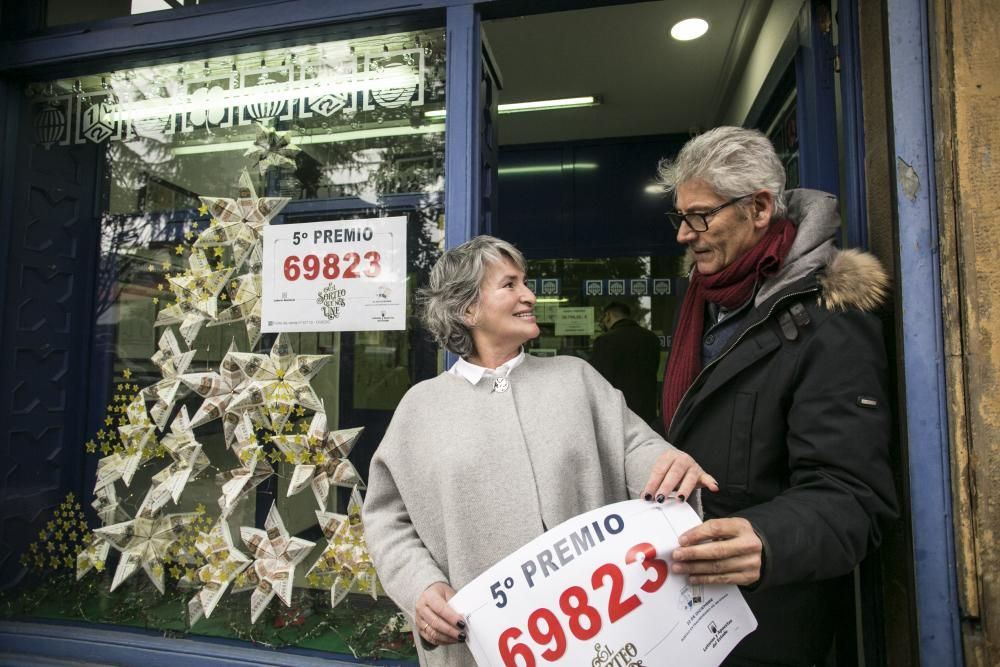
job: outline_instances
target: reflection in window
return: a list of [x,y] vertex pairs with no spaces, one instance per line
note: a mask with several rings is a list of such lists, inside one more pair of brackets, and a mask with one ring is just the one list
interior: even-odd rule
[[[440,354],[412,323],[405,331],[305,333],[277,337],[260,333],[261,231],[264,225],[405,215],[407,222],[407,308],[442,249],[444,124],[425,112],[444,109],[444,32],[429,30],[116,71],[32,84],[31,119],[39,151],[63,152],[101,175],[94,204],[101,230],[91,388],[90,441],[81,445],[86,451],[85,499],[69,498],[70,507],[95,501],[86,532],[76,525],[74,543],[56,522],[25,554],[24,565],[47,578],[26,588],[17,602],[23,612],[300,646],[382,658],[412,658],[412,642],[393,603],[376,595],[356,509],[369,461],[400,397],[412,383],[439,372]],[[59,562],[36,556],[58,542]]]

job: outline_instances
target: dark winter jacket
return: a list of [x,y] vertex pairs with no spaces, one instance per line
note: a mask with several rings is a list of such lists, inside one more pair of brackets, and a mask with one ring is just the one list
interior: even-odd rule
[[659,338],[652,332],[630,319],[624,318],[615,322],[607,332],[594,341],[591,363],[612,385],[623,393],[627,406],[647,423],[651,423],[656,419],[659,396],[657,372],[659,365],[661,347]]
[[819,663],[830,645],[843,579],[880,541],[878,521],[896,514],[896,499],[887,457],[892,421],[888,400],[887,363],[880,320],[873,312],[883,303],[887,288],[887,277],[875,257],[854,250],[836,251],[831,240],[839,233],[836,199],[823,193],[801,190],[788,192],[789,216],[797,226],[796,239],[781,271],[762,285],[720,355],[705,367],[680,403],[668,431],[668,440],[694,457],[720,483],[720,493],[702,493],[706,519],[735,516],[748,518],[765,546],[761,580],[744,594],[760,625],[731,655],[729,664],[772,664],[809,665]]

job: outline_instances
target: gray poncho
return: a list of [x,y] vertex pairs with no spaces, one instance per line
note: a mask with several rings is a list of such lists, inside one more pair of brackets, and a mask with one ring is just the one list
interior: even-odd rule
[[[488,374],[476,385],[449,372],[411,387],[400,403],[372,462],[363,516],[367,542],[381,581],[388,594],[412,620],[419,595],[431,584],[443,580],[458,590],[490,566],[546,530],[578,514],[611,503],[639,496],[657,457],[670,446],[627,407],[621,394],[587,363],[574,357],[528,358],[510,374],[510,389],[503,393],[493,393],[493,378]],[[465,644],[420,650],[421,665],[454,667],[475,664]]]

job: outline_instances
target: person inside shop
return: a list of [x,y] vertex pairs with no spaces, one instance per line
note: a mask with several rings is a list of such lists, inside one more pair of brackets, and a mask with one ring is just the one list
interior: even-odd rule
[[887,296],[888,278],[877,259],[857,250],[837,250],[841,229],[836,198],[823,192],[785,189],[785,171],[770,141],[758,131],[722,126],[689,140],[674,160],[660,162],[660,180],[673,197],[674,211],[667,214],[691,260],[690,284],[684,298],[663,385],[662,413],[668,441],[690,454],[720,482],[720,493],[704,495],[705,523],[680,536],[680,546],[672,553],[674,573],[688,575],[691,584],[740,584],[759,625],[732,653],[726,665],[821,665],[830,646],[846,577],[880,542],[879,522],[895,516],[897,504],[888,458],[892,419],[888,402],[887,360],[878,310]]
[[439,344],[461,357],[448,371],[413,386],[403,397],[372,460],[363,516],[368,547],[386,592],[408,616],[419,639],[418,650],[421,665],[475,666],[466,638],[464,621],[447,603],[455,591],[519,547],[573,516],[614,502],[635,498],[664,502],[672,492],[683,502],[699,487],[718,488],[691,457],[670,446],[626,406],[622,396],[588,363],[572,356],[537,358],[525,355],[524,344],[539,335],[534,313],[535,297],[524,281],[526,263],[521,253],[508,242],[482,235],[446,252],[432,269],[429,286],[420,292],[420,305],[425,326]]
[[656,421],[659,398],[657,375],[661,349],[659,337],[631,318],[631,310],[628,305],[616,301],[608,304],[603,308],[600,325],[605,334],[595,339],[590,362],[613,386],[622,391],[627,405],[647,423],[652,424]]

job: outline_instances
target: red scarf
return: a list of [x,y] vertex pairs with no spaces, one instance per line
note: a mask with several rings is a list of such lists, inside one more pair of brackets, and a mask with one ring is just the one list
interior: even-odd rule
[[665,429],[669,430],[671,421],[682,398],[702,369],[702,340],[706,302],[717,304],[727,309],[737,308],[751,298],[756,284],[779,270],[795,237],[796,229],[789,220],[784,219],[771,224],[759,242],[730,265],[712,275],[702,275],[694,268],[675,333],[663,384],[662,416]]

